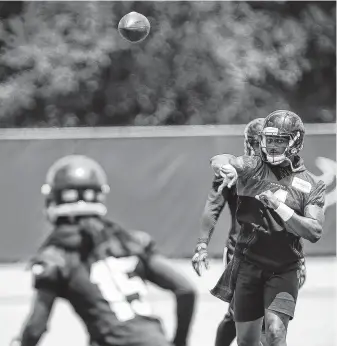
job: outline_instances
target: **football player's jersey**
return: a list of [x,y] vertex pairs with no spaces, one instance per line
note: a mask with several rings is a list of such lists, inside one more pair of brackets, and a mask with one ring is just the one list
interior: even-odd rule
[[[152,240],[147,234],[139,231],[130,233],[111,223],[108,228],[103,230],[95,239],[95,247],[88,250],[84,246],[84,251],[64,250],[58,246],[45,244],[38,255],[34,260],[32,268],[35,278],[35,285],[37,289],[43,288],[54,291],[59,297],[67,299],[84,322],[90,336],[92,344],[103,346],[159,345],[168,346],[164,336],[159,320],[151,316],[151,308],[147,298],[147,288],[145,282],[147,261],[154,251]],[[52,245],[56,241],[50,241]]]
[[237,191],[239,198],[237,213],[237,218],[242,227],[237,241],[238,250],[245,255],[247,259],[271,270],[276,270],[289,267],[293,265],[298,265],[299,259],[303,257],[301,238],[286,231],[285,224],[278,214],[272,209],[265,207],[255,196],[269,190],[275,194],[277,198],[291,208],[299,215],[303,216],[306,205],[316,205],[323,208],[324,202],[325,184],[321,181],[316,181],[306,169],[298,156],[296,163],[297,171],[293,172],[290,167],[273,166],[266,163],[258,156],[242,156],[235,159],[235,165],[231,162],[238,172]]
[[230,212],[231,218],[231,224],[230,228],[227,242],[227,246],[228,250],[227,255],[230,259],[231,258],[234,252],[235,247],[238,235],[240,228],[240,226],[237,221],[236,215],[238,198],[236,190],[236,186],[235,185],[228,189],[227,187],[223,189],[223,191],[224,195],[225,194],[227,189],[227,201]]
[[226,244],[227,249],[227,257],[231,258],[234,252],[236,241],[240,227],[236,219],[237,199],[236,186],[229,188],[227,187],[223,188],[222,192],[218,194],[218,189],[222,182],[219,178],[215,178],[212,183],[212,186],[208,194],[208,195],[204,210],[202,215],[201,224],[202,229],[211,234],[213,231],[219,217],[227,201],[231,217],[231,223],[229,232]]

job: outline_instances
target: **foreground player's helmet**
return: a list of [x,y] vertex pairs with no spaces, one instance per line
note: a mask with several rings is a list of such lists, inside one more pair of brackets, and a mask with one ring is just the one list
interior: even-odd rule
[[260,148],[260,136],[259,136],[263,128],[264,118],[256,118],[248,123],[245,128],[244,133],[244,154],[249,156],[258,155],[260,151],[259,146]]
[[[303,147],[304,137],[305,131],[303,123],[299,116],[293,112],[285,110],[277,110],[268,115],[265,119],[261,136],[261,146],[262,158],[273,165],[278,165],[287,160],[291,162],[290,158],[298,154]],[[287,138],[288,143],[283,153],[275,155],[271,153],[267,147],[267,136]]]
[[41,189],[42,194],[46,196],[46,211],[48,219],[53,223],[60,217],[72,217],[88,215],[93,215],[104,216],[108,210],[104,204],[105,196],[110,191],[107,181],[106,174],[100,165],[92,159],[85,156],[77,155],[70,155],[60,159],[53,164],[48,171],[46,178],[46,182]]

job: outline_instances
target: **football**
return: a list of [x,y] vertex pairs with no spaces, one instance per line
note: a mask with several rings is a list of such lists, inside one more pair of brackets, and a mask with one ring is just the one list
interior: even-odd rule
[[118,30],[121,36],[128,41],[134,43],[139,42],[145,39],[148,35],[150,31],[150,23],[148,19],[143,15],[139,13],[135,12],[130,12],[121,18],[118,25]]

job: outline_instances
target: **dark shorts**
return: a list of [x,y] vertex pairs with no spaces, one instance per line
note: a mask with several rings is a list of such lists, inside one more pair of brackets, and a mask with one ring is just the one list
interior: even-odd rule
[[246,260],[242,260],[239,270],[235,289],[234,310],[234,318],[236,322],[243,322],[252,321],[264,316],[266,309],[282,313],[288,315],[292,319],[294,315],[299,285],[297,269],[294,269],[280,273],[275,273],[263,270]]

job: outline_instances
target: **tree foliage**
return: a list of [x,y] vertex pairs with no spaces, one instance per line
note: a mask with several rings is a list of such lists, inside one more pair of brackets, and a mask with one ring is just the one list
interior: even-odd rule
[[[336,79],[335,74],[335,30],[335,2],[254,2],[46,2],[0,3],[0,120],[1,126],[80,126],[244,123],[257,116],[264,116],[276,108],[289,108],[299,113],[306,122],[330,122],[335,120]],[[146,40],[138,44],[130,44],[121,38],[116,29],[120,18],[132,10],[148,16],[152,31]]]

